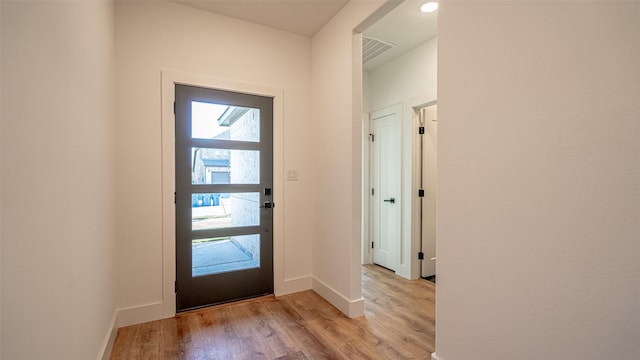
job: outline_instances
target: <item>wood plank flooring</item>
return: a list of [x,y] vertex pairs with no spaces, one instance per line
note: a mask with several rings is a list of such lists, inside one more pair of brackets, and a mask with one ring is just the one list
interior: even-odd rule
[[435,347],[435,285],[425,280],[406,280],[383,268],[373,265],[362,266],[363,294],[365,301],[365,316],[350,320],[312,290],[276,298],[272,296],[182,313],[172,318],[126,327],[119,329],[110,359],[175,359],[190,360],[213,359],[271,359],[288,360],[319,359],[429,359]]

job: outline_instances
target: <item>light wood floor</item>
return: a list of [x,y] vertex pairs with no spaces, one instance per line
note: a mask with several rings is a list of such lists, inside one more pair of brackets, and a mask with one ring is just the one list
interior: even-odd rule
[[365,317],[349,319],[314,292],[309,291],[278,297],[267,297],[182,313],[173,318],[126,327],[119,329],[112,353],[111,359],[270,359],[293,360],[306,359],[429,359],[435,345],[435,285],[425,280],[408,281],[397,276],[392,272],[374,265],[367,265],[362,267],[363,293],[365,300]]

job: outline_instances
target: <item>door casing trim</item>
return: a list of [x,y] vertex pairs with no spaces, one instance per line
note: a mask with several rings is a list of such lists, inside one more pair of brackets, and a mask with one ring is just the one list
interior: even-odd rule
[[263,96],[273,98],[273,201],[277,205],[274,209],[273,228],[273,246],[274,294],[277,296],[292,292],[308,289],[310,285],[308,279],[293,279],[293,283],[287,283],[284,278],[284,219],[283,215],[284,195],[284,90],[262,85],[173,70],[161,70],[161,99],[162,195],[162,284],[161,299],[148,304],[120,310],[118,316],[118,327],[171,317],[176,314],[176,302],[174,284],[176,279],[175,238],[175,208],[174,203],[175,181],[175,155],[174,151],[175,131],[174,103],[175,97],[175,84],[181,84]]

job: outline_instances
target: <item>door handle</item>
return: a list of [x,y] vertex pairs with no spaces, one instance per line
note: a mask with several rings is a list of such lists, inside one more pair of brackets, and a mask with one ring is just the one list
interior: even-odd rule
[[383,200],[384,202],[395,203],[395,198],[391,198],[389,199],[385,199]]

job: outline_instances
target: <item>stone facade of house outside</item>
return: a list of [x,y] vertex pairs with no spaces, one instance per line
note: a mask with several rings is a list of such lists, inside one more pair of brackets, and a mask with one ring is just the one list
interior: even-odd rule
[[[232,151],[230,155],[230,183],[235,184],[260,184],[260,153],[256,151]],[[230,203],[232,216],[231,221],[231,226],[251,226],[260,223],[260,193],[242,193],[230,195]],[[250,109],[234,122],[229,129],[231,139],[260,141],[260,114],[259,109]],[[259,260],[260,248],[260,234],[255,235],[231,237],[233,241],[251,253],[254,259]]]
[[[255,150],[237,150],[202,148],[193,148],[192,153],[192,184],[260,184],[260,152]],[[210,211],[217,216],[228,214],[227,220],[211,220],[211,226],[234,227],[253,226],[260,225],[260,210],[261,192],[250,192],[252,193],[192,194],[192,208],[205,207],[221,207],[220,211]],[[255,142],[260,141],[260,113],[259,109],[236,107],[230,107],[218,120],[218,126],[227,127],[227,130],[215,136],[215,139]],[[230,237],[231,241],[244,251],[250,253],[253,259],[259,260],[260,248],[260,234]]]

